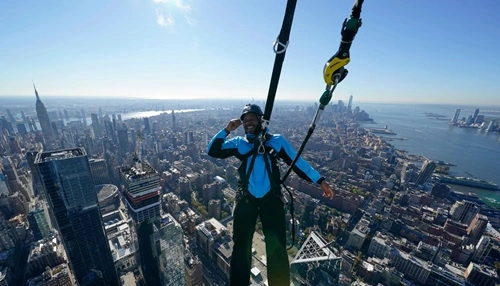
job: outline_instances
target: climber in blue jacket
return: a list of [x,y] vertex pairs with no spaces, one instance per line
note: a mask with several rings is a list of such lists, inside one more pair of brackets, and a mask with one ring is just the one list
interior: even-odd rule
[[[280,172],[276,162],[280,158],[287,164],[291,164],[295,157],[296,152],[288,141],[282,135],[265,133],[265,140],[259,138],[261,134],[261,122],[263,113],[260,107],[254,104],[248,104],[243,109],[240,118],[230,120],[226,127],[217,133],[210,142],[207,149],[208,156],[219,158],[236,157],[243,162],[238,170],[240,176],[234,210],[233,237],[234,244],[231,261],[230,281],[232,285],[249,285],[251,262],[252,255],[251,250],[257,217],[260,218],[265,236],[269,285],[290,285],[290,280],[288,256],[286,250],[286,230],[284,204],[282,198]],[[320,186],[325,197],[332,199],[334,194],[331,187],[322,176],[303,159],[299,158],[293,167],[293,171],[300,177]],[[245,130],[245,136],[236,136],[227,140],[228,134],[237,129],[242,123]]]

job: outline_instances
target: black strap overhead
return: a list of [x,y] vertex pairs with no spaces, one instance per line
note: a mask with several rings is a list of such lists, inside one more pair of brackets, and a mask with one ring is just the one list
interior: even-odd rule
[[289,40],[292,23],[296,5],[297,0],[288,0],[282,25],[280,32],[274,44],[275,59],[270,83],[264,114],[263,118],[262,129],[263,135],[266,131],[266,128],[270,119],[273,108],[274,103],[279,81],[284,60]]

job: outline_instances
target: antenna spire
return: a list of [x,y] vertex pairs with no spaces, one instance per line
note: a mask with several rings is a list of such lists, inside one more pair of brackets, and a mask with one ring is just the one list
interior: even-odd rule
[[136,153],[136,162],[135,166],[140,172],[142,169],[142,135],[140,130],[138,130],[137,132],[137,136]]
[[39,94],[38,93],[35,85],[33,81],[33,85],[36,96],[37,101],[40,101]]

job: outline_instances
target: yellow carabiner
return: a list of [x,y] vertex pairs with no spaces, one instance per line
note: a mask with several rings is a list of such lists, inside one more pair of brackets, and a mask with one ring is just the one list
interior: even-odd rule
[[327,85],[333,85],[334,81],[333,75],[334,75],[336,71],[345,66],[350,62],[350,57],[348,57],[341,59],[337,57],[335,57],[325,64],[324,72],[323,74],[324,80]]

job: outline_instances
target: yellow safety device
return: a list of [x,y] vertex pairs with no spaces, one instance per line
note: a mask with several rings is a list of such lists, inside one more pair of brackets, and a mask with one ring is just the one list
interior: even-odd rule
[[324,80],[327,85],[333,85],[334,81],[334,75],[336,71],[345,66],[350,62],[350,57],[348,57],[343,59],[337,58],[339,57],[335,57],[329,61],[325,64],[325,66],[323,74]]

